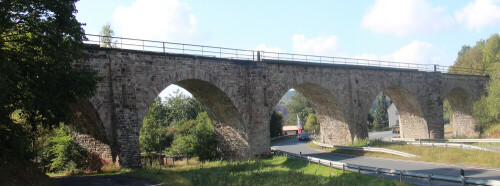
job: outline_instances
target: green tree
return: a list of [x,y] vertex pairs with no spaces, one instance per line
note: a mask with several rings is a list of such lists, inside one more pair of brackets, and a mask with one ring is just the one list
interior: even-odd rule
[[88,154],[86,150],[77,144],[73,139],[69,132],[68,127],[61,123],[59,127],[55,130],[55,134],[49,138],[48,143],[49,144],[45,144],[45,148],[43,154],[42,164],[47,163],[49,168],[51,172],[66,171],[71,171],[76,169],[80,169],[84,168],[85,162],[88,158]]
[[386,98],[385,94],[382,94],[377,101],[377,106],[375,111],[374,124],[374,128],[380,128],[387,127],[388,125],[388,117],[387,108],[388,110]]
[[143,121],[143,125],[140,130],[140,134],[139,139],[141,152],[160,152],[166,148],[173,141],[172,136],[168,136],[168,124],[164,123],[164,118],[166,115],[168,110],[161,103],[161,101],[158,97],[150,107]]
[[[83,41],[85,37],[81,24],[75,18],[76,9],[74,4],[76,0],[61,1],[43,0],[33,1],[8,0],[0,2],[0,87],[1,91],[0,96],[0,144],[14,149],[27,150],[16,146],[26,133],[36,131],[39,127],[50,128],[60,123],[69,121],[70,112],[69,103],[75,103],[78,99],[92,96],[97,84],[95,73],[83,68],[72,68],[72,64],[83,57]],[[8,116],[18,109],[22,118],[29,127],[29,131],[22,129]]]
[[280,135],[281,135],[282,131],[283,123],[283,119],[282,115],[275,111],[274,110],[271,116],[270,125],[270,137],[276,137]]
[[287,125],[297,125],[297,115],[298,115],[302,123],[301,123],[303,126],[309,114],[314,113],[315,113],[315,111],[307,100],[307,98],[302,95],[302,94],[298,92],[293,96],[292,96],[291,100],[287,105],[288,111],[289,113],[286,122]]
[[196,150],[194,154],[202,161],[211,160],[218,158],[217,149],[217,143],[213,125],[211,121],[206,112],[202,112],[197,115],[196,121],[196,125],[194,130],[195,140],[195,144],[194,146]]
[[500,47],[500,37],[498,34],[494,34],[486,40],[481,40],[476,43],[476,45],[467,50],[461,50],[457,59],[451,69],[452,72],[457,71],[457,67],[478,69],[483,70],[481,74],[490,76],[490,80],[486,86],[487,96],[483,96],[480,100],[475,103],[473,109],[473,116],[476,120],[478,124],[477,129],[481,132],[499,123],[500,121]]
[[370,109],[370,110],[367,117],[367,121],[368,127],[369,129],[373,129],[374,127],[373,128],[374,119],[375,111],[374,109]]
[[170,148],[168,149],[168,153],[178,155],[198,156],[201,161],[216,159],[218,157],[216,149],[217,149],[217,142],[216,140],[213,126],[206,112],[202,112],[197,116],[196,120],[191,120],[186,122],[180,126],[175,130],[176,134],[173,142]]
[[451,109],[451,107],[447,99],[445,99],[443,103],[443,118],[446,124],[447,123],[451,123],[449,124],[453,123],[453,113]]
[[308,132],[312,132],[314,131],[318,133],[320,132],[320,123],[319,123],[317,115],[313,113],[311,113],[307,118],[306,125],[305,123],[304,129],[308,131]]
[[166,101],[162,103],[160,98],[155,99],[154,103],[150,107],[143,121],[143,125],[140,131],[140,137],[139,135],[141,152],[160,152],[164,150],[172,144],[176,133],[172,128],[182,127],[188,120],[195,120],[198,114],[203,111],[201,104],[193,98],[180,93],[180,91],[176,91],[173,97],[166,98]]
[[114,32],[109,23],[107,23],[107,24],[103,26],[100,32],[101,38],[101,43],[102,41],[101,47],[115,48],[116,46],[116,44],[112,37],[114,36]]

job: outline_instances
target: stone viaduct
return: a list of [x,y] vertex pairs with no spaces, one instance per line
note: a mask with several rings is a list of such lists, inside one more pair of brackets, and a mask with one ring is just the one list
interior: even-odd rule
[[271,113],[280,99],[289,89],[294,88],[307,98],[318,114],[324,143],[340,145],[368,137],[366,121],[370,106],[378,94],[383,91],[392,99],[399,111],[400,116],[401,136],[405,138],[444,138],[443,103],[444,99],[448,99],[452,107],[456,131],[459,135],[476,136],[475,123],[471,116],[473,102],[479,99],[484,92],[487,77],[376,67],[340,65],[268,60],[241,60],[178,54],[160,53],[121,49],[101,48],[97,45],[87,45],[85,52],[85,58],[74,65],[79,68],[89,68],[95,70],[102,79],[93,98],[80,100],[78,104],[72,106],[75,115],[72,127],[75,138],[90,151],[100,156],[105,163],[117,162],[121,167],[140,167],[139,131],[149,106],[163,89],[172,84],[185,88],[205,107],[213,123],[219,144],[218,148],[225,159],[249,159],[270,154],[270,139],[269,124]]

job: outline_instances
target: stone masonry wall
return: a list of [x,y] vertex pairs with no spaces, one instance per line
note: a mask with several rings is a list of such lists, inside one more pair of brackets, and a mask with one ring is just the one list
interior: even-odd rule
[[88,46],[86,52],[86,60],[78,63],[78,67],[95,69],[104,80],[99,83],[96,95],[89,100],[101,119],[103,127],[111,148],[113,160],[118,162],[123,167],[139,167],[139,132],[143,118],[149,106],[162,90],[173,83],[187,89],[206,108],[215,127],[220,150],[225,159],[249,159],[270,154],[269,147],[270,143],[269,122],[271,114],[279,100],[289,89],[294,88],[305,95],[318,113],[323,135],[322,141],[332,144],[346,144],[358,139],[368,138],[366,121],[370,106],[379,92],[383,91],[391,97],[400,111],[403,137],[426,138],[443,138],[442,101],[453,85],[461,85],[475,99],[482,91],[482,86],[488,79],[483,77],[449,76],[444,74],[368,67],[303,63],[280,61],[248,61],[223,59],[186,55],[170,54],[103,48]]

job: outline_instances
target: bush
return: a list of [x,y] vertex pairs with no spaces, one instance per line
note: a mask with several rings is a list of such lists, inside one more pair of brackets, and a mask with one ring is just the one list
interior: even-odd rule
[[49,138],[48,143],[45,147],[43,154],[44,156],[41,162],[47,166],[51,172],[67,171],[74,172],[79,172],[84,168],[86,160],[88,159],[88,155],[87,151],[74,141],[72,137],[69,133],[68,127],[61,123],[59,127],[55,129],[55,136]]
[[271,116],[270,125],[270,138],[280,136],[282,132],[283,123],[283,119],[282,115],[275,111],[274,110]]
[[176,134],[172,143],[172,146],[166,151],[171,154],[180,155],[195,156],[199,157],[200,161],[210,160],[214,160],[218,157],[216,149],[217,147],[217,142],[215,136],[214,129],[211,121],[206,112],[200,112],[195,120],[191,120],[183,124],[176,129]]

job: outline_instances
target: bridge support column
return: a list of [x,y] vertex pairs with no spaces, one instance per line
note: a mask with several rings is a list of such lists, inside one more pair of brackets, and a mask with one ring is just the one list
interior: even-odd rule
[[242,117],[247,121],[246,125],[249,132],[249,138],[248,138],[250,149],[250,158],[253,158],[270,155],[270,132],[269,123],[273,108],[271,106],[269,92],[271,84],[268,84],[267,79],[268,76],[266,64],[262,62],[252,62],[252,68],[249,68],[248,79],[248,85],[247,89],[249,97],[248,96],[249,107],[247,115]]
[[423,115],[426,123],[427,123],[428,135],[424,138],[435,139],[440,139],[444,138],[444,130],[443,107],[443,99],[440,94],[440,90],[442,85],[440,74],[432,74],[431,78],[427,79],[427,90],[422,91],[418,96],[418,99],[422,108]]

